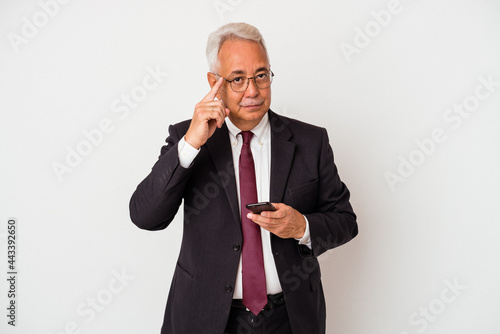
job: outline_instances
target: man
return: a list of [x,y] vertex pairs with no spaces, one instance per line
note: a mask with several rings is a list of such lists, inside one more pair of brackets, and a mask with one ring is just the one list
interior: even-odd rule
[[[270,110],[272,73],[264,40],[256,28],[245,23],[229,23],[208,36],[207,53],[210,71],[207,75],[211,90],[195,107],[192,119],[169,127],[170,134],[152,171],[139,185],[131,198],[130,207],[131,219],[140,228],[154,230],[165,229],[176,215],[180,204],[184,199],[184,227],[182,245],[170,290],[161,333],[199,334],[243,333],[304,334],[325,333],[325,304],[317,257],[324,252],[347,242],[357,235],[356,217],[349,202],[349,192],[338,176],[326,130],[278,115]],[[277,210],[253,214],[245,208],[246,203],[271,200]]]

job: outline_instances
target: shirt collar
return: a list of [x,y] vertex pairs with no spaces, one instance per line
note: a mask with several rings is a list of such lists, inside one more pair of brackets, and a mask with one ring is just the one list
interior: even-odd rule
[[[267,133],[268,128],[269,130],[269,115],[270,114],[266,113],[258,124],[252,129],[249,131],[253,132],[254,136],[253,138],[255,138],[260,142],[264,142],[265,140],[265,136]],[[229,131],[230,135],[235,138],[239,138],[236,136],[242,131],[234,125],[230,120],[228,116],[225,121]]]

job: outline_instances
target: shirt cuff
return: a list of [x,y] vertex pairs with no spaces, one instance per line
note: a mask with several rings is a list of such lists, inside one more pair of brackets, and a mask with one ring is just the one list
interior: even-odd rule
[[306,228],[303,237],[299,239],[296,239],[300,245],[305,245],[311,249],[312,249],[310,235],[309,224],[307,219],[304,215],[304,218],[306,222]]
[[185,140],[184,135],[179,142],[178,145],[178,156],[180,165],[184,168],[189,168],[200,151],[200,149],[197,149],[193,147],[188,143]]

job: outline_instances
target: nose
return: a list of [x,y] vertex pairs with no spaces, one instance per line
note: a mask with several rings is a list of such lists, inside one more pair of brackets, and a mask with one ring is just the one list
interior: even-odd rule
[[259,93],[259,91],[255,84],[255,83],[253,79],[250,79],[248,85],[248,86],[245,92],[245,97],[256,97]]

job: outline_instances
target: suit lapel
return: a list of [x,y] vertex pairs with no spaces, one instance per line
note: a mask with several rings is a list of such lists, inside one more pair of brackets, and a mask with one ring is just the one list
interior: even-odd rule
[[226,124],[224,123],[220,129],[216,129],[211,138],[207,141],[206,146],[217,170],[217,173],[226,195],[235,219],[236,221],[240,221],[238,198],[236,185],[233,160],[228,131]]
[[295,148],[295,144],[289,140],[292,136],[286,124],[286,120],[270,110],[269,113],[269,118],[271,130],[271,165],[270,188],[270,201],[278,203],[282,202],[285,189],[293,159]]

